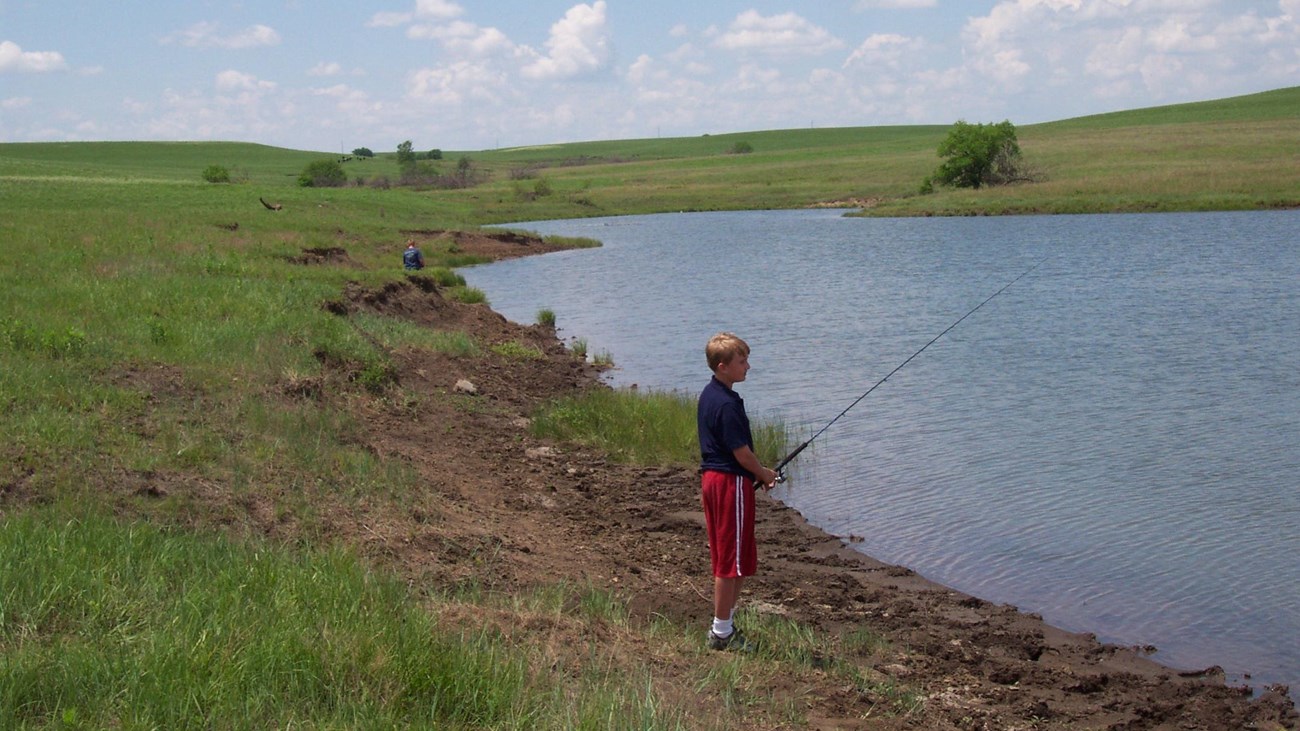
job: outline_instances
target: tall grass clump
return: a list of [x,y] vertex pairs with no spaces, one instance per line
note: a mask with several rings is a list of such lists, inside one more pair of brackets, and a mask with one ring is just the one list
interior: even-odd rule
[[[532,425],[535,435],[597,446],[618,460],[638,464],[695,464],[699,459],[695,398],[680,393],[615,389],[594,389],[581,395],[560,400],[546,406],[533,418]],[[785,453],[792,440],[785,425],[780,422],[752,420],[755,452],[765,464],[772,464]]]
[[0,727],[37,728],[73,721],[82,728],[349,727],[360,718],[378,726],[397,727],[417,723],[494,727],[520,716],[532,701],[527,665],[489,635],[457,635],[439,627],[409,599],[402,583],[370,573],[348,555],[334,551],[299,557],[213,538],[173,535],[154,528],[93,517],[66,518],[30,513],[6,521],[0,553],[0,595],[6,599],[0,624]]
[[637,718],[635,725],[620,721],[610,728],[679,728],[673,714],[660,715],[652,688],[626,685],[618,672],[592,672],[578,682],[534,669],[530,650],[487,627],[444,626],[397,578],[374,573],[344,551],[297,552],[203,535],[181,534],[95,515],[70,515],[49,507],[0,520],[5,539],[0,545],[0,726],[7,729],[50,728],[603,728],[603,719]]

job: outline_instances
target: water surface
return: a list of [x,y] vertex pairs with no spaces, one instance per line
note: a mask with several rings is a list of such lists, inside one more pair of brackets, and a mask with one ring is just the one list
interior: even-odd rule
[[1041,614],[1053,624],[1119,644],[1157,646],[1156,660],[1187,669],[1221,664],[1234,682],[1300,684],[1300,368],[1300,211],[938,219],[848,219],[831,210],[666,215],[515,224],[542,233],[593,237],[606,245],[463,270],[509,319],[531,323],[542,307],[555,311],[561,337],[584,338],[591,353],[608,352],[616,362],[612,383],[695,393],[709,378],[702,345],[717,330],[735,330],[754,347],[750,378],[738,387],[753,414],[778,417],[809,436],[962,315],[1021,274],[1031,271],[923,352],[826,431],[796,462],[790,483],[775,494],[829,533],[863,537],[855,548],[965,592]]

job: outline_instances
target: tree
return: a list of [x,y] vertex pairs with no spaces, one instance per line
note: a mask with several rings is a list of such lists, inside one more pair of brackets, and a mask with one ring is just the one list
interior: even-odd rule
[[229,183],[231,179],[228,169],[223,166],[217,165],[210,165],[204,169],[202,175],[203,179],[211,183]]
[[408,139],[397,146],[397,162],[402,165],[412,163],[417,159],[413,150],[413,143]]
[[340,187],[346,184],[347,177],[340,164],[336,160],[331,159],[327,160],[318,160],[310,163],[300,175],[298,181],[301,187]]
[[922,188],[927,190],[932,183],[977,189],[984,185],[1004,184],[1024,177],[1019,173],[1020,153],[1014,126],[1008,120],[995,124],[971,124],[959,119],[939,146],[938,155],[946,159]]
[[360,147],[353,150],[352,154],[357,157],[374,158],[374,152],[370,149],[366,147]]
[[443,154],[441,149],[435,148],[429,151],[425,154],[425,158],[429,160],[439,160],[443,159]]

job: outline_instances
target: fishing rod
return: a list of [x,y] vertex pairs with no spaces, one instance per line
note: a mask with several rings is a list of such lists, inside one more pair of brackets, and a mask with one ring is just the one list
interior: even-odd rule
[[971,309],[924,345],[859,396],[842,411],[808,439],[802,443],[778,462],[773,471],[777,473],[776,483],[784,482],[786,478],[782,470],[816,439],[860,402],[919,355],[966,319],[1018,281],[1036,269],[1051,256],[1042,259]]

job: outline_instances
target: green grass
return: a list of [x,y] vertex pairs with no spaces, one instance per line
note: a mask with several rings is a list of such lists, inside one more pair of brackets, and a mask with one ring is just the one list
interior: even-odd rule
[[[593,445],[622,461],[638,464],[697,464],[699,460],[695,398],[680,393],[616,389],[598,389],[548,405],[533,417],[532,428],[536,435]],[[783,422],[755,420],[753,427],[756,453],[764,464],[772,465],[787,452],[793,440]]]
[[[9,729],[72,728],[553,728],[680,728],[677,712],[662,708],[649,683],[627,684],[623,675],[591,668],[577,680],[536,668],[535,648],[520,645],[491,626],[444,626],[401,581],[373,573],[343,551],[295,553],[208,536],[177,534],[141,525],[45,509],[0,521],[6,539],[0,548],[0,726]],[[608,596],[559,587],[555,606],[577,605],[577,625],[626,621]]]

